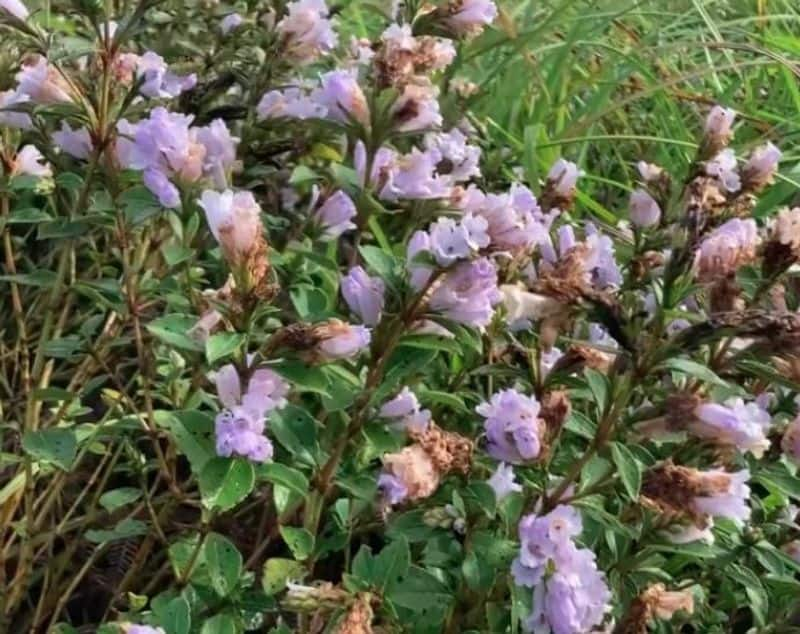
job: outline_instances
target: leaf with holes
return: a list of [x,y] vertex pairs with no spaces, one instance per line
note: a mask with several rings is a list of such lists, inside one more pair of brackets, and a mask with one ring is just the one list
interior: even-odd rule
[[222,597],[228,596],[237,585],[242,571],[243,560],[241,555],[233,543],[225,537],[216,533],[210,533],[206,538],[203,548],[205,559],[207,565],[212,587]]
[[231,509],[248,496],[252,490],[255,482],[255,472],[252,464],[245,459],[217,457],[208,461],[200,474],[199,483],[203,505],[207,508],[225,511]]

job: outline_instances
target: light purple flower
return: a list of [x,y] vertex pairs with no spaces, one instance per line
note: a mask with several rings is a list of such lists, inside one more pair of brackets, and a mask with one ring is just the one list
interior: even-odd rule
[[800,415],[789,424],[784,432],[781,445],[784,453],[792,462],[800,465]]
[[403,481],[398,477],[389,473],[384,472],[379,475],[378,482],[378,487],[382,494],[382,496],[388,505],[393,506],[402,503],[408,496],[408,489]]
[[263,95],[256,109],[259,120],[278,118],[292,118],[301,120],[317,118],[325,118],[327,114],[327,109],[309,96],[307,92],[299,87],[292,86],[281,90],[272,90]]
[[734,446],[743,452],[750,452],[757,458],[763,457],[763,452],[771,446],[766,434],[771,424],[771,418],[768,412],[756,402],[745,403],[742,398],[731,398],[723,404],[708,402],[700,404],[694,411],[696,419],[688,424],[688,431],[696,436],[707,439],[717,444]]
[[316,327],[315,332],[319,338],[317,353],[323,361],[354,358],[370,345],[371,335],[370,329],[363,326],[357,325],[355,326],[335,319]]
[[26,94],[14,90],[0,91],[0,125],[11,128],[28,129],[32,128],[32,121],[28,113],[15,111],[14,108],[29,101],[30,97]]
[[521,546],[519,555],[512,565],[512,572],[518,585],[533,588],[533,610],[524,624],[526,630],[544,634],[583,634],[594,630],[603,621],[611,595],[602,572],[598,570],[594,554],[588,549],[577,547],[573,541],[582,531],[581,517],[574,508],[562,504],[545,516],[527,515],[518,524]]
[[406,430],[414,430],[419,432],[423,432],[429,427],[431,419],[431,414],[430,410],[422,409],[416,395],[406,386],[396,397],[385,403],[380,409],[379,415],[384,418],[393,419],[396,424]]
[[147,51],[137,59],[137,76],[143,80],[140,89],[142,95],[152,98],[173,98],[194,87],[198,81],[195,74],[180,76],[172,72],[162,57],[153,51]]
[[181,203],[179,190],[167,177],[164,173],[154,168],[146,168],[143,173],[143,183],[152,194],[158,199],[160,204],[164,207],[170,209],[178,208]]
[[467,214],[459,221],[446,217],[442,217],[432,224],[428,232],[430,239],[430,251],[439,265],[445,267],[450,265],[460,259],[466,259],[481,249],[489,245],[489,237],[486,231],[488,224],[485,219]]
[[695,267],[698,278],[702,281],[708,281],[734,274],[741,266],[750,262],[755,258],[760,239],[756,222],[751,218],[745,219],[733,218],[717,228],[701,242],[695,257]]
[[548,173],[548,182],[554,189],[557,194],[564,197],[571,197],[574,193],[577,181],[581,173],[576,164],[559,157],[550,169]]
[[722,144],[726,144],[732,136],[732,128],[736,115],[734,110],[715,105],[709,113],[705,123],[705,134],[710,138],[718,141]]
[[407,24],[392,24],[381,34],[382,50],[382,56],[386,59],[410,59],[414,60],[416,68],[410,68],[409,73],[431,70],[441,70],[447,67],[452,62],[456,55],[455,48],[450,40],[439,38],[428,37],[425,41],[425,49],[421,49],[420,39],[413,37],[411,25]]
[[444,276],[434,288],[428,302],[429,309],[441,314],[448,319],[476,327],[484,327],[489,324],[494,314],[494,306],[502,300],[502,295],[497,287],[497,271],[495,265],[488,258],[481,258],[473,261],[462,262]]
[[739,191],[741,187],[741,179],[737,170],[737,164],[735,154],[732,149],[725,149],[720,152],[705,164],[705,171],[708,176],[714,177],[725,191],[732,193]]
[[145,625],[131,624],[123,626],[124,634],[165,634],[165,632],[162,628],[158,627],[153,627]]
[[388,147],[382,147],[377,150],[374,157],[368,183],[366,174],[367,164],[367,157],[366,148],[363,142],[359,139],[354,149],[354,166],[359,177],[359,183],[364,189],[368,186],[380,188],[387,182],[395,168],[395,164],[398,158],[398,153]]
[[756,186],[762,186],[772,181],[774,175],[777,171],[778,166],[782,153],[777,147],[770,142],[756,149],[752,154],[742,170],[743,175],[748,184]]
[[62,121],[61,129],[53,133],[52,137],[55,145],[67,154],[77,159],[84,160],[88,159],[93,149],[93,144],[88,130],[84,127],[73,130],[66,121]]
[[416,231],[410,239],[407,247],[406,260],[410,284],[415,290],[420,291],[426,286],[433,272],[433,268],[423,263],[415,262],[415,258],[431,251],[431,243],[429,234],[424,231]]
[[426,134],[424,142],[426,150],[436,150],[440,157],[437,170],[440,175],[448,177],[452,183],[462,182],[481,175],[479,164],[481,156],[481,149],[468,143],[467,137],[456,127],[447,132]]
[[593,223],[588,222],[585,230],[586,236],[585,243],[588,248],[584,263],[592,285],[599,289],[616,288],[622,283],[622,274],[616,261],[614,244],[611,238],[598,231]]
[[220,193],[212,190],[205,190],[197,204],[203,208],[212,234],[228,256],[235,262],[244,260],[254,249],[262,233],[262,225],[260,217],[261,209],[251,192],[226,190]]
[[540,356],[539,370],[542,377],[546,377],[550,372],[558,361],[564,354],[559,348],[553,346],[548,350],[541,351]]
[[29,11],[25,5],[19,0],[0,0],[0,10],[5,11],[18,19],[23,21],[27,19],[29,15]]
[[351,311],[360,317],[364,324],[368,326],[375,326],[380,320],[384,305],[385,284],[380,277],[370,277],[360,265],[350,269],[349,273],[341,279],[341,292]]
[[636,227],[645,228],[651,227],[655,225],[659,222],[661,215],[661,210],[659,205],[647,191],[642,189],[637,189],[631,194],[630,201],[630,215],[632,224]]
[[521,492],[523,488],[520,484],[515,481],[515,475],[512,466],[501,462],[491,477],[487,481],[493,490],[498,503],[514,492]]
[[[448,178],[441,176],[437,173],[437,166],[442,157],[437,150],[431,150],[424,152],[414,147],[409,154],[398,156],[392,156],[393,160],[384,170],[383,174],[387,180],[380,193],[381,198],[392,201],[402,199],[438,199],[450,197],[451,188]],[[384,162],[390,155],[384,155]]]
[[220,22],[220,30],[223,35],[227,35],[240,26],[244,22],[244,18],[239,13],[232,13],[225,16]]
[[50,166],[36,147],[32,145],[24,145],[17,153],[12,166],[12,175],[26,175],[39,177],[39,178],[52,176],[52,171]]
[[497,8],[494,0],[457,0],[449,10],[445,22],[456,34],[473,36],[479,34],[485,26],[491,24],[497,16]]
[[284,38],[285,52],[288,57],[302,64],[311,63],[321,55],[329,53],[334,49],[337,43],[337,37],[328,18],[328,8],[323,0],[297,0],[288,4],[288,14],[277,23],[277,31]]
[[351,198],[343,190],[338,190],[326,199],[314,214],[314,221],[322,231],[322,238],[326,240],[332,240],[337,238],[345,232],[357,228],[353,220],[357,215],[357,210]]
[[728,518],[736,523],[740,524],[749,518],[751,511],[748,502],[750,495],[750,490],[746,483],[750,477],[749,469],[744,469],[737,472],[730,473],[720,469],[714,469],[697,473],[700,483],[709,490],[713,490],[713,493],[707,496],[697,496],[690,503],[693,511],[699,514]]
[[476,412],[485,418],[484,427],[488,443],[487,450],[492,457],[498,460],[518,464],[535,460],[539,456],[542,446],[541,436],[544,430],[542,422],[539,418],[540,405],[535,397],[522,394],[514,389],[507,389],[494,394],[489,402],[484,402],[476,408]]
[[320,79],[320,87],[312,93],[311,99],[325,108],[327,118],[343,123],[349,123],[354,120],[364,125],[369,124],[370,114],[365,95],[358,83],[356,73],[351,70],[335,70],[324,74]]
[[56,68],[51,65],[45,57],[38,55],[23,64],[16,76],[18,83],[17,92],[28,95],[31,101],[38,104],[49,104],[71,102],[72,98],[69,93],[69,86]]
[[639,161],[637,164],[637,170],[639,173],[642,180],[646,183],[656,182],[660,179],[664,172],[664,171],[660,166],[644,161]]
[[394,119],[396,130],[403,132],[417,132],[441,126],[443,120],[440,111],[438,100],[438,88],[429,82],[420,80],[416,83],[409,83],[404,86],[402,92],[390,109]]
[[236,149],[240,138],[233,137],[222,119],[214,119],[208,126],[196,128],[195,138],[205,149],[205,154],[203,162],[203,174],[211,177],[216,187],[223,188],[227,186],[227,173],[236,163]]

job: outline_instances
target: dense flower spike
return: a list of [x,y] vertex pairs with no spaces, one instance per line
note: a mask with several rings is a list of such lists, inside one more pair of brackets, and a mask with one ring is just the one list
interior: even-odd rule
[[352,268],[346,276],[341,279],[341,291],[344,298],[353,313],[357,314],[367,326],[375,326],[380,320],[384,305],[385,284],[380,277],[370,277],[362,267],[358,266]]
[[494,394],[489,402],[484,402],[476,408],[477,413],[485,418],[484,427],[488,443],[487,451],[495,459],[516,464],[533,461],[537,459],[542,451],[542,439],[544,432],[544,422],[539,418],[540,405],[534,396],[526,396],[513,389],[507,389]]
[[588,549],[576,547],[574,540],[583,530],[580,514],[572,507],[560,505],[545,516],[526,515],[519,523],[520,553],[511,568],[517,585],[533,588],[533,611],[524,623],[528,631],[557,634],[580,634],[591,631],[602,623],[611,595],[603,575],[598,569],[594,554]]

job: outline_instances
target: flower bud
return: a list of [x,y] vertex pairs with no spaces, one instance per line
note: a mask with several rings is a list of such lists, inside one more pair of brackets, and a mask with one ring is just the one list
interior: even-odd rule
[[344,298],[353,313],[357,314],[367,326],[375,326],[380,320],[384,305],[385,284],[380,277],[370,277],[360,265],[351,269],[347,276],[343,277],[341,283],[341,291]]
[[19,0],[0,0],[0,9],[8,13],[14,17],[22,21],[26,20],[29,15],[29,11],[25,5]]
[[632,194],[630,200],[630,214],[633,225],[640,228],[647,228],[658,224],[661,216],[661,210],[659,205],[648,192],[642,189],[637,189]]
[[732,128],[736,115],[735,111],[716,105],[711,109],[705,123],[704,154],[708,156],[716,154],[728,145],[733,135]]
[[314,220],[321,230],[323,239],[330,240],[335,239],[345,232],[357,228],[353,220],[357,214],[356,208],[351,198],[344,191],[339,190],[325,200],[323,204],[314,212]]

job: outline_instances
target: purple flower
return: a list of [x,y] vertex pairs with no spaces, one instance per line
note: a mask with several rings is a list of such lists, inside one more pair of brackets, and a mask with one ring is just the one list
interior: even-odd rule
[[196,128],[195,138],[205,149],[205,155],[203,163],[203,174],[212,178],[216,187],[223,188],[227,185],[227,172],[236,164],[236,149],[239,141],[238,137],[233,137],[222,119],[215,119],[207,126]]
[[314,328],[314,334],[318,337],[317,354],[322,361],[331,361],[341,359],[354,358],[370,345],[371,333],[369,329],[363,326],[354,326],[336,319],[333,319]]
[[375,154],[369,178],[367,181],[366,168],[367,158],[365,144],[359,139],[354,149],[354,166],[359,177],[359,184],[364,188],[369,186],[377,188],[381,188],[390,176],[393,170],[398,157],[398,153],[389,148],[383,147],[379,148]]
[[784,453],[790,460],[796,464],[800,464],[800,416],[797,416],[787,427],[783,436],[781,445]]
[[[414,147],[410,153],[400,156],[391,156],[394,160],[382,171],[387,180],[380,193],[380,197],[386,200],[394,201],[400,199],[438,199],[450,197],[451,189],[448,178],[437,174],[437,167],[441,158],[439,151],[431,150],[424,152]],[[381,158],[385,161],[390,155],[386,154]],[[376,174],[373,168],[373,179]]]
[[550,349],[541,351],[540,356],[539,370],[542,377],[546,377],[550,372],[558,361],[564,354],[559,348],[551,347]]
[[637,170],[639,173],[642,180],[646,183],[656,182],[660,179],[664,172],[662,168],[657,165],[643,161],[639,161],[637,164]]
[[29,101],[30,97],[26,94],[14,90],[0,91],[0,125],[11,128],[28,129],[32,128],[32,121],[28,113],[15,111],[14,108]]
[[254,372],[248,383],[247,390],[243,393],[240,379],[237,371],[233,365],[228,365],[221,368],[215,375],[218,395],[226,409],[217,415],[215,423],[217,454],[223,456],[241,456],[257,462],[263,462],[270,459],[273,451],[272,444],[264,435],[266,417],[271,411],[283,407],[286,402],[285,397],[288,392],[288,385],[279,375],[268,369],[259,369]]
[[577,180],[580,175],[580,171],[575,163],[560,158],[552,166],[548,174],[548,181],[554,189],[556,193],[563,197],[570,197],[574,194]]
[[440,157],[437,166],[437,171],[440,175],[448,178],[451,183],[462,182],[481,175],[479,165],[481,154],[480,147],[467,144],[467,138],[458,128],[453,128],[447,133],[428,133],[424,139],[426,151],[436,151]]
[[143,80],[140,89],[142,95],[152,98],[173,98],[194,87],[198,81],[195,74],[180,76],[170,71],[163,58],[153,51],[147,51],[137,59],[137,76]]
[[393,506],[402,503],[408,496],[408,489],[404,482],[398,477],[392,474],[383,472],[379,475],[378,482],[378,487],[381,492],[382,496],[388,505]]
[[349,273],[341,279],[341,292],[351,311],[360,317],[364,324],[368,326],[375,326],[380,320],[384,305],[385,284],[380,277],[370,277],[360,265],[350,269]]
[[522,492],[522,486],[515,481],[515,475],[512,466],[501,462],[493,474],[487,482],[494,491],[497,502],[501,501],[513,492]]
[[390,109],[395,122],[395,128],[402,132],[415,132],[441,126],[442,122],[438,100],[438,90],[432,83],[419,79],[418,83],[409,83],[405,85],[402,92]]
[[62,121],[61,129],[52,135],[55,145],[67,154],[77,159],[86,160],[90,155],[93,149],[93,144],[88,131],[85,127],[77,128],[74,131],[66,121]]
[[44,158],[38,149],[32,145],[24,145],[17,153],[12,166],[12,175],[26,175],[40,177],[48,177],[52,176],[52,171],[49,164],[45,162]]
[[484,427],[488,443],[487,451],[495,459],[516,464],[534,460],[539,456],[542,447],[541,436],[544,430],[539,415],[540,405],[534,396],[526,396],[514,389],[507,389],[494,394],[489,402],[484,402],[476,408],[476,412],[485,418]]
[[409,241],[407,248],[406,258],[410,284],[415,290],[420,291],[426,286],[433,272],[432,268],[424,264],[414,262],[417,257],[425,253],[430,253],[431,249],[430,237],[428,233],[423,231],[416,231]]
[[693,511],[699,514],[727,518],[739,524],[748,519],[751,512],[747,502],[750,496],[750,490],[746,483],[750,477],[749,470],[745,469],[733,473],[729,473],[719,469],[696,473],[700,485],[709,495],[695,497],[690,503]]
[[326,240],[332,240],[337,238],[345,232],[356,228],[356,224],[352,221],[357,215],[357,210],[351,198],[344,191],[338,190],[326,199],[314,214],[314,221],[322,231],[322,238]]
[[18,83],[17,91],[22,94],[28,95],[31,101],[37,104],[47,104],[71,102],[72,98],[69,93],[69,87],[66,81],[55,67],[51,66],[45,57],[38,55],[26,62],[16,76]]
[[751,262],[755,259],[757,250],[760,240],[756,223],[753,219],[745,219],[733,218],[717,228],[701,242],[695,257],[695,267],[698,278],[702,281],[709,281],[719,278],[723,278],[733,274],[743,265]]
[[611,596],[604,577],[597,567],[594,554],[588,549],[577,547],[573,541],[582,531],[581,517],[574,508],[562,504],[545,516],[527,515],[518,524],[521,546],[519,555],[512,565],[512,572],[518,585],[533,588],[533,610],[524,624],[528,631],[558,634],[581,634],[591,631],[602,622]]
[[737,170],[737,164],[735,154],[732,149],[725,149],[720,152],[705,164],[705,171],[707,175],[715,178],[719,183],[723,190],[733,193],[738,191],[741,187],[741,180]]
[[705,123],[705,133],[709,138],[713,140],[715,145],[726,145],[732,137],[732,128],[736,115],[734,110],[715,105],[709,113]]
[[385,403],[381,408],[379,413],[381,417],[392,419],[400,426],[405,429],[412,429],[419,432],[423,432],[429,427],[431,418],[431,412],[426,409],[422,409],[416,396],[408,387],[404,387],[402,391],[393,399]]
[[239,13],[231,13],[224,17],[220,22],[220,30],[223,35],[227,35],[242,24],[244,22],[244,18]]
[[370,114],[365,95],[359,85],[355,72],[348,70],[335,70],[324,74],[320,79],[320,87],[312,93],[311,100],[318,104],[326,110],[326,117],[341,123],[349,123],[354,120],[364,125],[369,124]]
[[688,425],[689,432],[701,438],[705,438],[717,444],[734,446],[743,452],[749,451],[758,459],[771,444],[765,435],[771,424],[771,418],[768,412],[756,402],[746,403],[740,398],[731,398],[723,404],[709,402],[700,404],[694,411],[696,419]]
[[588,248],[584,263],[591,284],[598,289],[604,289],[618,287],[622,282],[622,275],[616,261],[613,241],[607,236],[598,231],[593,223],[586,223],[586,235],[585,244]]
[[328,18],[328,8],[323,0],[297,0],[288,4],[288,13],[277,25],[277,31],[284,38],[285,53],[294,60],[302,64],[306,64],[312,62],[321,55],[329,53],[334,49],[337,43],[337,37],[332,28],[331,22]]
[[489,245],[489,237],[486,232],[488,224],[484,218],[466,215],[459,222],[451,218],[442,217],[432,224],[428,232],[430,239],[430,251],[439,265],[445,267],[450,265],[460,259],[466,259],[479,250]]
[[158,627],[153,627],[145,625],[131,624],[123,626],[124,634],[165,634],[165,632],[162,628]]
[[631,221],[635,227],[646,228],[656,225],[659,221],[661,216],[661,210],[658,204],[648,192],[642,189],[637,189],[632,194],[630,198],[630,213]]
[[479,34],[485,26],[491,24],[497,16],[498,11],[495,3],[491,0],[456,0],[448,11],[445,22],[456,34],[472,36]]
[[431,294],[428,303],[430,309],[441,314],[449,319],[471,326],[484,327],[489,324],[494,313],[494,305],[501,301],[502,296],[497,287],[497,271],[494,264],[488,258],[481,258],[477,260],[460,263],[437,284]]
[[179,190],[167,177],[164,173],[154,168],[146,168],[143,174],[143,182],[145,186],[158,199],[160,204],[164,207],[173,209],[179,207],[181,203]]
[[213,235],[226,254],[234,262],[241,262],[253,251],[262,235],[263,228],[260,217],[261,209],[251,192],[226,190],[220,193],[206,189],[198,202],[205,212],[208,223]]
[[292,118],[302,120],[316,118],[325,118],[327,114],[327,109],[308,95],[305,91],[298,87],[289,87],[282,90],[272,90],[263,95],[256,109],[259,120],[278,118]]
[[754,151],[745,165],[742,172],[744,179],[750,187],[761,187],[771,182],[777,170],[782,153],[776,146],[769,142]]
[[18,19],[23,21],[27,19],[29,15],[29,11],[25,5],[19,0],[0,0],[0,9],[8,13]]

